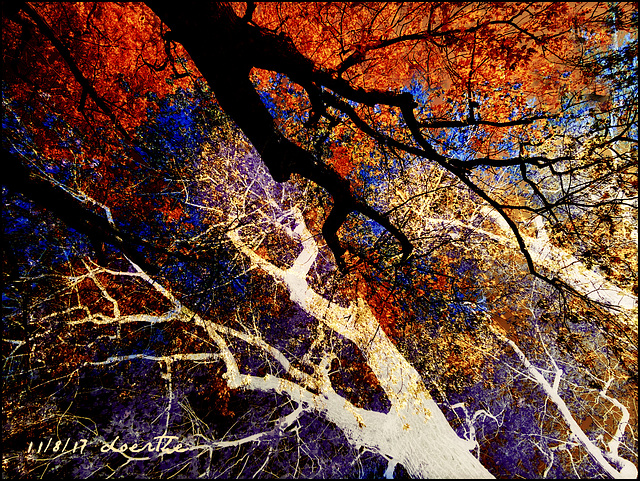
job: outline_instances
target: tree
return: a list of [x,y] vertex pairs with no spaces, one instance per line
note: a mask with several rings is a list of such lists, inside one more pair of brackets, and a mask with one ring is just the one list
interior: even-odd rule
[[159,3],[3,4],[3,265],[5,442],[14,447],[3,456],[3,468],[12,475],[279,476],[375,476],[450,477],[537,476],[633,477],[637,475],[637,10],[635,4],[510,3],[429,4]]

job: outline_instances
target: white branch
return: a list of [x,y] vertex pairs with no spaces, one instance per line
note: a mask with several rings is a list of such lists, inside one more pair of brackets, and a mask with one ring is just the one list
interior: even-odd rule
[[[552,387],[542,374],[539,369],[532,365],[525,355],[515,343],[504,335],[497,328],[491,327],[494,333],[511,347],[535,381],[544,391],[550,400],[555,404],[569,428],[571,433],[603,470],[613,478],[620,479],[627,478],[631,468],[636,469],[630,462],[622,463],[624,469],[619,471],[610,464],[601,450],[589,439],[571,413],[568,407],[558,392],[556,383],[560,381],[557,374],[556,379]],[[616,460],[619,464],[620,462],[616,452]]]
[[217,360],[220,356],[214,353],[177,353],[172,355],[157,356],[142,354],[136,354],[120,356],[112,356],[103,361],[91,362],[88,364],[93,365],[103,365],[114,364],[125,361],[136,359],[142,359],[157,362],[161,362],[170,363],[174,361],[206,361]]
[[[598,302],[628,310],[637,308],[637,297],[626,291],[615,286],[601,275],[588,268],[578,259],[564,250],[553,245],[549,239],[541,217],[537,217],[535,222],[538,229],[538,237],[534,238],[521,234],[534,263],[541,266],[552,269],[563,281],[592,300]],[[481,211],[490,218],[504,231],[505,235],[496,235],[471,226],[465,225],[470,229],[494,239],[517,247],[514,235],[507,223],[496,211],[484,205]],[[616,314],[616,309],[606,309]]]
[[315,387],[312,378],[308,374],[292,366],[291,364],[284,354],[279,350],[268,344],[263,340],[257,336],[243,333],[231,328],[214,323],[211,323],[212,328],[221,333],[233,336],[263,350],[271,356],[282,366],[284,370],[294,378],[302,382],[307,386],[311,387]]
[[603,388],[599,393],[599,395],[610,402],[620,410],[622,414],[621,418],[617,426],[616,431],[607,445],[609,451],[604,453],[606,457],[621,468],[621,472],[622,477],[631,478],[637,478],[638,474],[637,467],[631,462],[619,456],[618,451],[624,433],[628,426],[630,418],[629,410],[618,400],[607,395],[606,392],[614,378],[610,378]]
[[100,290],[104,298],[108,300],[113,306],[113,312],[114,318],[120,318],[120,312],[118,303],[108,292],[102,284],[95,275],[95,271],[91,270],[91,269],[83,259],[82,260],[88,272],[89,277],[91,278],[94,283]]

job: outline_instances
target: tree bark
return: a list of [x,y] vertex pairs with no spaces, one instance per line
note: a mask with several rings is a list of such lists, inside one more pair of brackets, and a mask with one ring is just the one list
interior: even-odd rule
[[[326,189],[333,198],[333,208],[323,227],[323,235],[334,255],[339,267],[344,268],[342,257],[345,251],[336,234],[350,212],[356,211],[378,222],[400,242],[405,261],[414,247],[402,232],[390,223],[386,217],[352,195],[349,182],[309,152],[290,141],[279,132],[272,118],[249,79],[251,67],[257,67],[284,73],[308,90],[310,97],[317,93],[314,81],[319,80],[336,87],[331,76],[316,69],[311,61],[302,56],[288,38],[272,34],[250,24],[236,15],[230,6],[214,2],[157,2],[146,2],[171,30],[170,36],[183,45],[212,89],[220,105],[247,136],[258,152],[276,182],[286,182],[294,172]],[[395,97],[379,92],[374,94],[378,100],[394,101]],[[364,91],[349,91],[357,96],[366,96]]]

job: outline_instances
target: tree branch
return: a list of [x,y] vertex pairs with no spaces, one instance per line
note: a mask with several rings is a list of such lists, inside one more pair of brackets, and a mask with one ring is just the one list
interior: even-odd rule
[[568,407],[558,392],[556,382],[559,382],[558,376],[561,371],[556,372],[556,380],[553,387],[549,383],[535,366],[533,366],[526,356],[515,343],[504,335],[496,328],[492,326],[492,329],[497,336],[512,348],[529,373],[541,389],[542,388],[549,398],[557,407],[572,433],[595,461],[608,475],[615,479],[624,479],[637,477],[637,470],[632,463],[624,463],[621,471],[616,470],[605,458],[603,453],[588,437],[584,432],[571,413]]
[[[127,141],[131,141],[130,135],[122,126],[113,112],[104,99],[98,94],[93,85],[84,75],[73,58],[71,53],[65,44],[55,35],[53,31],[42,18],[30,5],[25,2],[21,7],[33,20],[39,29],[53,44],[67,64],[72,73],[82,88],[82,98],[84,99],[87,93],[93,99],[96,104],[109,118],[113,123],[118,131],[122,134]],[[82,99],[78,110],[82,110],[84,103]]]

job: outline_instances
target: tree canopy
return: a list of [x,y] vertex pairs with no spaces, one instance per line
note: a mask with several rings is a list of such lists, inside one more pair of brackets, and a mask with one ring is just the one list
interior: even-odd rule
[[5,414],[3,468],[9,476],[374,477],[636,477],[637,473],[637,10],[635,3],[512,2],[428,3],[152,2],[141,3],[3,3],[3,141],[3,401]]

